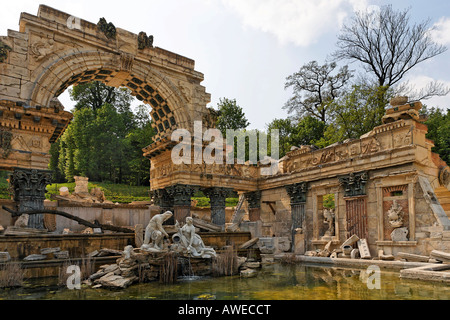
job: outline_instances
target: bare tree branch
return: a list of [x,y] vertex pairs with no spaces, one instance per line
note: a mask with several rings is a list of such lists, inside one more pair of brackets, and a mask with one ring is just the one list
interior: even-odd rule
[[390,4],[382,7],[379,13],[370,13],[366,11],[357,12],[348,25],[344,25],[338,37],[337,50],[332,56],[338,60],[347,60],[360,62],[365,70],[373,74],[380,86],[392,86],[400,82],[407,73],[418,64],[443,53],[448,49],[444,46],[436,43],[431,38],[430,19],[417,24],[410,23],[409,9],[401,11],[395,11]]

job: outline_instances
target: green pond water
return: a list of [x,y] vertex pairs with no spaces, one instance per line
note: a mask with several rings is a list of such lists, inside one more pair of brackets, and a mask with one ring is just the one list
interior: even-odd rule
[[399,271],[391,271],[381,270],[380,289],[369,289],[367,283],[362,276],[366,273],[366,269],[352,269],[310,265],[286,265],[275,264],[264,266],[255,278],[243,278],[238,276],[215,278],[201,278],[193,280],[181,279],[174,285],[164,285],[157,283],[137,284],[123,290],[93,289],[84,285],[81,290],[70,290],[64,287],[57,287],[57,279],[51,279],[27,281],[24,287],[17,289],[6,289],[0,290],[0,300],[193,300],[213,298],[217,300],[385,300],[450,300],[450,286],[439,282],[430,282],[417,280],[399,279]]

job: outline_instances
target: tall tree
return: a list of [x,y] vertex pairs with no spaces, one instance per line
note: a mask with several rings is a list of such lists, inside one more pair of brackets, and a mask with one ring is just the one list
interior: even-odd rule
[[392,96],[392,91],[388,87],[368,86],[364,84],[355,85],[332,106],[331,110],[334,119],[333,126],[335,127],[329,129],[333,131],[333,141],[328,142],[333,143],[339,141],[341,142],[348,139],[358,139],[363,135],[371,131],[373,128],[382,124],[382,118],[385,114],[385,106],[389,101]]
[[347,60],[360,62],[367,73],[373,75],[379,87],[393,86],[400,82],[409,71],[419,64],[443,53],[447,50],[445,46],[435,43],[432,38],[430,31],[430,19],[415,24],[410,20],[409,9],[397,11],[393,9],[391,5],[385,5],[378,11],[361,11],[356,13],[347,24],[343,26],[338,38],[337,45],[338,49],[333,56],[339,60]]
[[[285,119],[274,119],[271,123],[267,125],[267,129],[269,137],[271,136],[271,132],[275,129],[279,130],[279,145],[280,157],[284,157],[290,150],[293,145],[292,138],[295,133],[295,126],[290,118]],[[269,142],[272,143],[272,141]]]
[[216,126],[222,133],[225,138],[226,134],[227,129],[237,130],[246,129],[250,124],[244,113],[243,109],[237,104],[236,99],[221,98],[218,104],[218,117],[217,121]]
[[[52,147],[52,154],[51,169],[62,174],[67,181],[72,181],[74,175],[81,175],[89,177],[93,181],[107,181],[119,183],[141,184],[149,184],[149,161],[143,157],[142,149],[151,143],[151,138],[153,134],[149,113],[143,106],[139,107],[136,116],[131,109],[132,94],[126,89],[114,89],[100,83],[91,83],[75,87],[71,92],[71,98],[77,102],[74,112],[74,119],[58,143],[60,148]],[[148,171],[145,175],[144,170]]]
[[327,127],[325,123],[314,117],[310,116],[306,116],[298,121],[294,121],[290,118],[284,119],[274,119],[267,127],[269,135],[273,129],[279,129],[280,157],[285,156],[291,149],[294,146],[298,147],[304,145],[315,145],[321,140]]
[[342,92],[352,77],[352,73],[346,65],[336,70],[337,66],[335,62],[320,65],[315,61],[311,61],[300,68],[299,71],[289,76],[286,80],[285,89],[293,88],[293,97],[287,102],[283,108],[288,110],[290,114],[294,113],[297,119],[307,116],[312,116],[325,123],[329,122],[329,107]]
[[430,109],[424,108],[424,113],[427,117],[426,125],[428,126],[428,131],[427,138],[433,141],[435,144],[433,151],[439,154],[442,159],[448,164],[450,164],[450,108],[446,111],[437,108],[432,108]]

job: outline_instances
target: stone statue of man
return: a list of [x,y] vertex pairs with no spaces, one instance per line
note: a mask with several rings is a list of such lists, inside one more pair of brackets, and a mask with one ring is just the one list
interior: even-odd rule
[[169,211],[165,212],[166,213],[156,215],[152,218],[146,228],[145,233],[144,243],[141,248],[146,249],[151,248],[150,241],[153,240],[153,248],[159,250],[163,250],[163,241],[164,237],[170,238],[163,226],[163,223],[172,217],[173,213]]

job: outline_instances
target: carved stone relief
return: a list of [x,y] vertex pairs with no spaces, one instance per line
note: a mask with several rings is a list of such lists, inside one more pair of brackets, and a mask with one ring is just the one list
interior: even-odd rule
[[[400,235],[404,234],[404,231],[394,231],[397,229],[404,229],[408,230],[409,224],[409,204],[407,196],[408,187],[406,184],[401,186],[396,186],[383,188],[383,210],[384,240],[400,241],[394,239],[399,239]],[[402,235],[402,241],[407,241],[407,239],[403,239]]]
[[349,175],[338,177],[339,181],[345,192],[345,197],[350,197],[366,195],[366,185],[368,181],[369,177],[367,172],[361,172],[359,173],[350,173]]
[[30,48],[31,54],[31,55],[36,61],[40,61],[42,60],[50,54],[55,52],[55,41],[52,39],[48,39],[47,43],[41,40],[42,41],[37,41],[31,44]]
[[381,144],[375,137],[371,139],[371,141],[362,144],[361,149],[361,153],[364,154],[368,154],[377,152],[381,150]]

